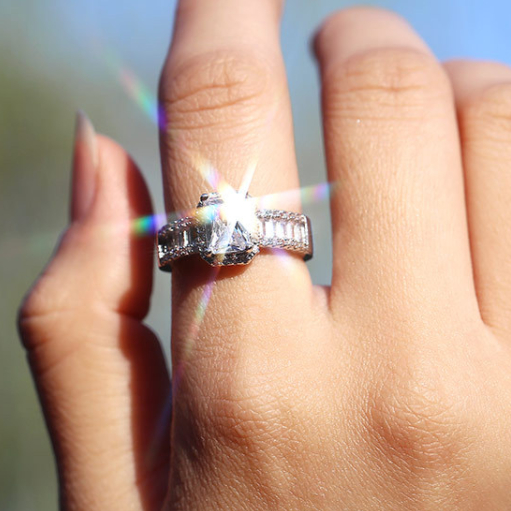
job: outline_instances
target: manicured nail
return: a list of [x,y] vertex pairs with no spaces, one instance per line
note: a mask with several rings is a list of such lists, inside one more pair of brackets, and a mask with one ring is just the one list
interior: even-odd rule
[[97,179],[98,151],[95,131],[91,122],[84,112],[79,110],[76,115],[75,138],[73,165],[72,194],[71,203],[71,217],[72,221],[79,221],[84,219],[90,209],[95,196]]

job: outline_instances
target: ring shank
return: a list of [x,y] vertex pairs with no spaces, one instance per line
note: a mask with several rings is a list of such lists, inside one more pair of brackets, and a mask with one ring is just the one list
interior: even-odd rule
[[[254,234],[260,248],[289,250],[301,254],[305,260],[311,259],[313,254],[313,245],[311,225],[310,220],[306,215],[278,210],[258,210],[256,214],[257,220]],[[158,231],[157,236],[158,260],[159,268],[164,271],[171,271],[173,262],[183,257],[199,253],[198,235],[197,231],[198,221],[195,217],[186,217],[167,224]]]

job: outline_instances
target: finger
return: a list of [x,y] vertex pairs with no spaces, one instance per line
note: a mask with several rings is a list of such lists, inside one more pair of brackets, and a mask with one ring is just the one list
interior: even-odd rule
[[[235,0],[182,0],[179,4],[172,43],[160,83],[160,97],[165,113],[165,129],[161,135],[162,167],[167,210],[179,210],[195,207],[201,194],[218,188],[210,172],[213,168],[233,188],[238,189],[250,170],[255,169],[249,188],[252,197],[295,189],[299,186],[294,150],[291,113],[284,67],[279,45],[279,22],[283,2],[274,0],[243,1]],[[231,445],[211,423],[215,406],[224,410],[238,406],[240,396],[251,392],[250,374],[259,382],[264,381],[269,358],[279,367],[303,347],[292,333],[300,321],[308,325],[303,312],[311,309],[312,287],[305,263],[298,257],[286,257],[263,251],[247,266],[214,270],[203,261],[185,258],[175,263],[172,273],[172,352],[174,401],[172,443],[172,499],[182,498],[181,504],[191,497],[189,490],[198,474],[229,472],[232,466]],[[288,332],[290,341],[275,346],[275,324],[283,332]],[[300,203],[283,204],[278,200],[270,207],[299,211]],[[216,442],[229,444],[218,452]],[[233,493],[239,492],[242,485],[233,484]],[[214,443],[202,440],[214,437]]]
[[150,199],[141,174],[120,146],[104,137],[96,136],[88,120],[81,114],[77,123],[71,215],[72,223],[64,234],[57,252],[25,300],[20,311],[19,325],[56,453],[63,505],[67,509],[157,509],[164,497],[167,474],[168,452],[165,447],[167,435],[156,435],[169,391],[169,379],[158,339],[140,322],[148,310],[151,288],[152,262],[152,237],[133,237],[131,225],[134,218],[152,213]]
[[[338,305],[349,296],[367,305],[368,290],[373,298],[371,303],[388,311],[390,294],[399,297],[423,316],[427,307],[445,310],[446,299],[453,308],[467,289],[473,292],[465,213],[459,145],[451,89],[445,74],[424,43],[400,16],[380,9],[356,8],[340,12],[328,20],[317,36],[315,46],[321,69],[323,88],[322,94],[326,153],[330,180],[339,182],[340,186],[332,201],[332,214],[334,238],[333,303]],[[464,302],[461,309],[467,311],[467,306]]]
[[487,62],[453,61],[445,65],[453,85],[458,112],[463,154],[469,227],[475,282],[481,315],[484,321],[497,332],[510,334],[511,330],[511,274],[507,270],[511,256],[511,174],[508,167],[511,156],[511,132],[510,128],[511,106],[511,68],[501,64]]
[[[179,5],[172,44],[163,72],[160,87],[160,94],[165,113],[166,128],[162,136],[162,154],[166,201],[169,210],[181,210],[196,206],[201,193],[221,188],[216,177],[239,190],[246,179],[250,183],[249,190],[252,196],[260,196],[297,188],[299,184],[294,149],[291,112],[284,67],[279,44],[279,21],[282,8],[282,1],[240,2],[233,0],[223,0],[214,3],[202,0],[183,0]],[[276,199],[273,208],[300,210],[299,200],[284,204]],[[291,263],[302,276],[301,283],[307,274],[304,263],[298,257]],[[255,266],[265,265],[258,256],[247,271],[247,275],[253,275]],[[177,270],[175,280],[185,286]]]
[[[279,19],[283,2],[264,0],[256,2],[184,0],[179,3],[172,45],[162,74],[160,93],[165,112],[166,126],[161,145],[166,199],[168,209],[180,210],[195,207],[202,192],[215,190],[215,183],[208,179],[210,168],[217,169],[221,177],[234,188],[239,188],[247,171],[255,166],[255,172],[249,188],[251,195],[256,196],[292,189],[299,185],[294,151],[291,114],[284,67],[279,45]],[[217,323],[231,322],[241,314],[240,293],[244,294],[244,307],[261,303],[267,295],[288,296],[291,287],[299,297],[310,288],[310,280],[304,262],[297,257],[283,263],[278,257],[258,255],[244,271],[222,268],[222,275],[236,275],[236,280],[218,278],[208,308],[214,310]],[[205,262],[184,260],[175,265],[173,272],[173,319],[180,323],[180,319],[199,306],[204,283],[214,275]],[[181,340],[187,333],[173,336],[173,363],[179,363]],[[206,343],[215,343],[217,350],[224,344],[207,335]]]

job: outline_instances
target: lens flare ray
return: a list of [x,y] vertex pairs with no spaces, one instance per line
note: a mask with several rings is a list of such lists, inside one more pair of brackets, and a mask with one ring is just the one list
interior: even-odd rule
[[195,311],[194,316],[185,339],[183,341],[184,347],[181,359],[179,365],[175,368],[175,372],[173,376],[173,382],[174,388],[178,387],[181,378],[188,358],[192,352],[202,324],[213,290],[216,279],[220,269],[216,267],[212,268],[210,277],[208,281],[204,286],[202,293]]
[[135,73],[135,72],[124,63],[113,48],[105,46],[100,41],[95,41],[96,54],[101,58],[106,66],[119,82],[126,93],[151,121],[162,130],[165,128],[165,117],[156,97]]
[[[338,183],[330,183],[327,182],[318,184],[284,191],[253,198],[256,203],[258,208],[267,209],[294,209],[301,204],[305,205],[315,203],[329,199],[338,187]],[[133,220],[131,226],[131,230],[134,235],[140,236],[153,235],[167,222],[169,218],[182,218],[188,216],[196,215],[196,208],[169,213],[168,215],[162,213],[138,218]],[[204,212],[203,214],[207,215],[207,207]]]

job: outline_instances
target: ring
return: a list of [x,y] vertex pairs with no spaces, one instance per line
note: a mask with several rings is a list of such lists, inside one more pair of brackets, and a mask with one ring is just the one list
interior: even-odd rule
[[221,194],[217,192],[202,194],[196,209],[189,215],[164,225],[157,233],[157,248],[159,268],[164,271],[171,271],[173,262],[182,257],[197,254],[211,266],[247,265],[262,248],[283,249],[298,253],[306,260],[311,259],[313,254],[312,232],[310,219],[306,215],[274,209],[258,209],[256,200],[248,195],[232,190]]

